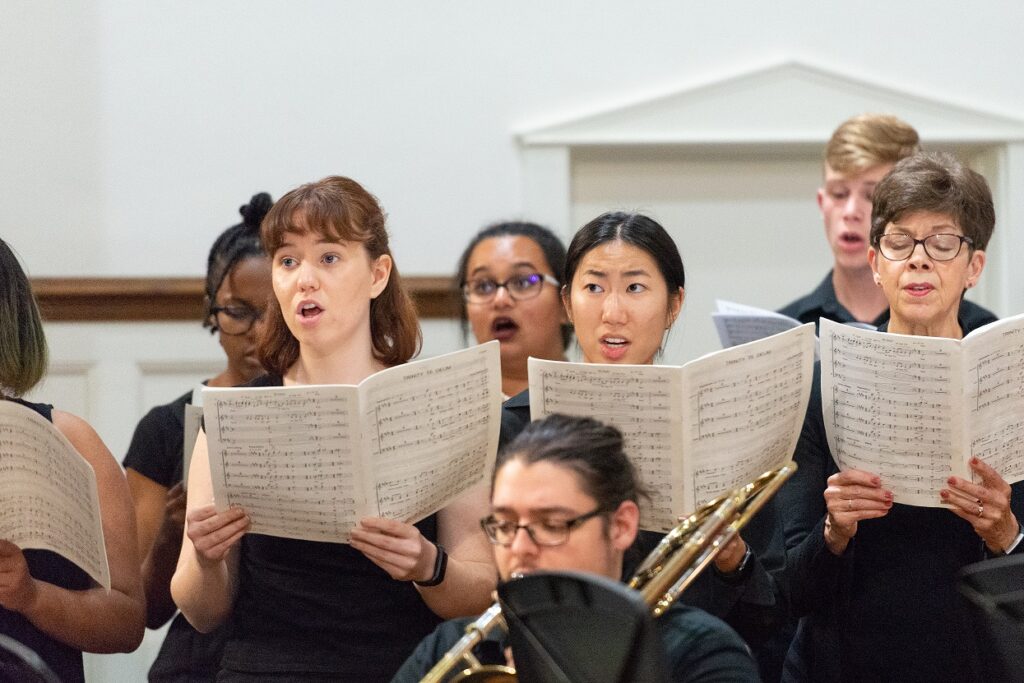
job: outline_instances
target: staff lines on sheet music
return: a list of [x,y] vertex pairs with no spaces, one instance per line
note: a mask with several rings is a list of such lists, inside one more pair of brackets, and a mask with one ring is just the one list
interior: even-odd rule
[[[838,432],[835,437],[836,457],[839,462],[878,473],[888,485],[903,491],[902,495],[933,497],[951,473],[952,426],[942,417],[953,398],[944,379],[952,372],[952,360],[947,350],[926,351],[912,341],[893,344],[890,338],[878,343],[836,332],[832,339],[832,421]],[[917,461],[912,466],[901,460]]]
[[[758,428],[773,423],[775,419],[791,410],[794,403],[798,405],[802,397],[800,387],[793,384],[793,375],[799,375],[801,367],[799,356],[790,355],[773,365],[755,372],[747,372],[730,380],[720,379],[710,382],[699,383],[695,390],[696,419],[695,424],[698,441]],[[711,401],[708,396],[717,397]]]
[[[487,423],[488,407],[481,403],[465,408],[467,402],[482,402],[488,397],[487,370],[475,365],[454,370],[454,378],[439,374],[415,377],[423,381],[430,380],[426,385],[412,388],[400,395],[386,394],[387,398],[370,397],[370,407],[376,427],[373,447],[376,453],[389,453],[434,443],[470,425]],[[395,428],[383,428],[391,423],[399,423]],[[421,434],[415,438],[408,438],[412,434]]]
[[458,473],[467,468],[479,468],[482,460],[486,457],[486,448],[482,446],[471,451],[465,451],[417,476],[414,481],[382,481],[375,487],[378,509],[387,512],[387,516],[402,519],[407,521],[429,513],[438,507],[451,496],[458,494],[466,487],[459,484]]

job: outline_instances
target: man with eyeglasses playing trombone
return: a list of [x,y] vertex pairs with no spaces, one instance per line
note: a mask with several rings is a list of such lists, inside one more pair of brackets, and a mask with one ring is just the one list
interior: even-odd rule
[[[618,430],[591,419],[555,415],[528,425],[499,455],[493,483],[491,514],[480,522],[493,546],[501,582],[542,570],[584,572],[617,580],[621,577],[624,553],[631,546],[639,528],[639,497],[644,495],[634,469],[622,450],[622,437]],[[669,681],[758,681],[760,675],[746,645],[726,623],[696,608],[677,603],[655,622],[666,656]],[[445,622],[418,646],[393,679],[393,683],[419,681],[463,635],[470,618]],[[491,631],[473,653],[483,664],[506,664],[509,658],[504,633]]]

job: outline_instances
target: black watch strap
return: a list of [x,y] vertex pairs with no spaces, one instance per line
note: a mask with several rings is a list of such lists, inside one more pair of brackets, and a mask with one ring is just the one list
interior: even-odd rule
[[718,572],[719,576],[728,582],[735,583],[740,581],[745,578],[746,573],[751,564],[753,552],[749,545],[747,545],[744,554],[738,566],[732,572]]
[[430,587],[438,585],[443,582],[446,572],[448,560],[448,556],[442,545],[434,543],[437,550],[433,576],[429,580],[423,581],[414,581],[417,585],[425,587]]

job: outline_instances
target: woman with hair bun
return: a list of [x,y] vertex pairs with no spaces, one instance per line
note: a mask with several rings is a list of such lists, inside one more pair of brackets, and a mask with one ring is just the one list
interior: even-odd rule
[[[143,579],[147,600],[147,627],[159,628],[178,612],[170,594],[170,582],[181,547],[186,499],[182,481],[185,405],[198,403],[199,393],[190,390],[170,403],[154,407],[139,421],[123,463],[134,499]],[[206,315],[202,325],[217,335],[228,361],[222,371],[203,384],[216,387],[230,387],[245,383],[263,371],[256,353],[257,322],[262,319],[272,293],[269,257],[262,250],[259,235],[260,224],[273,203],[269,193],[259,193],[239,209],[243,221],[224,230],[215,241],[208,256],[205,284]],[[219,669],[224,637],[220,630],[205,635],[195,631],[179,613],[172,623],[160,651],[149,673],[149,681],[213,681]]]
[[[487,541],[475,522],[487,511],[487,492],[482,485],[415,525],[391,519],[364,518],[352,531],[349,544],[318,542],[248,533],[249,520],[241,507],[219,512],[214,508],[206,436],[200,432],[190,469],[186,533],[171,589],[176,602],[196,629],[207,631],[227,622],[231,629],[217,681],[387,681],[421,639],[443,618],[475,614],[487,607],[496,579]],[[270,373],[250,381],[249,386],[293,386],[315,384],[357,384],[378,371],[407,362],[419,351],[420,335],[415,309],[392,260],[383,211],[375,198],[353,179],[335,176],[301,186],[282,197],[269,212],[261,227],[262,244],[271,256],[274,295],[259,346],[260,358]]]

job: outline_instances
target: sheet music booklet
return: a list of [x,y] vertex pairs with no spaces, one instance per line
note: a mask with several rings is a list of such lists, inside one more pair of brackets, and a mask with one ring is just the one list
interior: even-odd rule
[[626,451],[652,496],[650,501],[641,505],[644,529],[670,530],[682,515],[690,514],[699,504],[745,483],[791,459],[803,423],[811,387],[814,356],[814,326],[809,324],[780,334],[710,354],[681,366],[669,366],[568,363],[529,358],[531,417],[536,420],[554,413],[588,416],[614,425],[624,433]]
[[44,549],[57,553],[81,568],[98,584],[110,591],[111,582],[104,540],[96,477],[91,465],[53,424],[31,409],[11,401],[0,400],[0,536],[24,549]]
[[939,493],[951,475],[970,479],[969,459],[975,455],[991,466],[1010,484],[1024,479],[1024,314],[991,323],[968,334],[963,340],[891,334],[860,330],[822,319],[820,323],[823,415],[830,449],[840,468],[857,468],[878,474],[898,503],[934,507],[942,506]]
[[475,485],[489,481],[496,454],[500,423],[501,391],[499,343],[494,341],[464,350],[379,371],[358,385],[321,385],[203,390],[203,402],[213,489],[218,510],[240,504],[252,520],[251,532],[316,541],[347,542],[351,528],[364,516],[378,516],[414,523],[441,509]]
[[[752,306],[716,299],[716,310],[711,314],[722,346],[726,348],[756,340],[798,327],[802,324],[798,320],[776,312]],[[850,322],[845,324],[860,328],[874,330],[876,326],[860,322]]]

